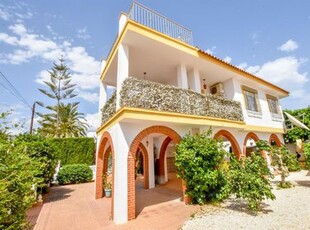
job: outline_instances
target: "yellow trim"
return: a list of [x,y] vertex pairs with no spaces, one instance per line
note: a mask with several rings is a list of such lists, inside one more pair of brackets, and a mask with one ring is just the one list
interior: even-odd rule
[[111,118],[97,130],[97,136],[110,128],[115,124],[122,121],[124,119],[131,119],[153,121],[162,122],[166,122],[178,124],[209,126],[221,127],[226,128],[234,128],[246,131],[255,131],[277,133],[284,133],[284,129],[277,128],[257,126],[253,126],[247,125],[242,121],[236,121],[225,119],[211,117],[192,115],[176,113],[151,110],[125,107],[121,109]]
[[116,41],[113,45],[112,49],[107,59],[105,67],[101,75],[100,79],[103,80],[106,73],[115,55],[119,45],[123,39],[127,31],[130,30],[140,34],[168,45],[178,49],[189,54],[198,58],[202,58],[211,61],[216,64],[221,66],[254,81],[267,86],[287,96],[289,95],[289,92],[273,84],[245,71],[240,69],[213,56],[204,52],[193,46],[176,39],[145,26],[131,20],[127,18],[127,21],[121,33],[118,37]]
[[244,131],[256,131],[260,132],[277,133],[284,133],[284,129],[282,128],[274,128],[272,127],[260,126],[246,125],[244,129]]

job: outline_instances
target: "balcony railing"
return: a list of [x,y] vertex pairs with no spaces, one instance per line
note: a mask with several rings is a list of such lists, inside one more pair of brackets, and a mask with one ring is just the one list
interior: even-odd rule
[[[220,97],[209,95],[206,96],[191,90],[183,89],[172,86],[157,83],[130,77],[123,82],[120,94],[120,107],[128,107],[170,112],[193,115],[212,117],[238,121],[243,121],[243,115],[241,105],[239,102],[225,99]],[[116,113],[116,97],[115,93],[112,97],[102,109],[102,125],[112,116]]]
[[130,19],[157,31],[167,35],[173,38],[178,39],[188,44],[193,45],[193,39],[191,30],[188,29],[159,14],[156,12],[134,1],[129,12],[129,17]]

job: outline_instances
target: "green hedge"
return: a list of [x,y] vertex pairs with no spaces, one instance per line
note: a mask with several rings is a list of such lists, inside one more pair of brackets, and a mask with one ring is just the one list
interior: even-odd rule
[[84,137],[80,137],[78,138],[57,138],[49,139],[48,142],[53,146],[56,151],[56,158],[60,160],[61,160],[61,165],[78,164],[82,164],[93,165],[95,161],[94,155],[95,149],[95,143],[93,138]]
[[59,172],[57,179],[60,185],[61,184],[75,184],[89,182],[92,180],[92,171],[88,165],[84,164],[73,164],[71,165],[67,165],[62,167]]
[[306,163],[305,161],[307,169],[310,169],[310,142],[305,144],[304,145],[304,152],[306,159]]

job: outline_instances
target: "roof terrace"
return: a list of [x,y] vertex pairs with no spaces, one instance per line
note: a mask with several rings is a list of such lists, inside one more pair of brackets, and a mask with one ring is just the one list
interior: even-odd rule
[[156,12],[136,2],[133,2],[129,12],[128,16],[130,19],[139,23],[169,36],[173,38],[178,39],[190,45],[193,45],[193,40],[192,31],[188,29],[183,26],[176,23],[164,16],[163,16]]

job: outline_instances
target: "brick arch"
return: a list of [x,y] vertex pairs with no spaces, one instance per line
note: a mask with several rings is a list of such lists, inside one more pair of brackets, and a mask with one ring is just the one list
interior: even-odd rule
[[278,147],[281,147],[282,144],[279,138],[276,134],[272,133],[270,136],[269,140],[269,144],[273,143],[271,142],[274,141]]
[[136,219],[135,218],[135,189],[134,160],[134,156],[139,147],[139,146],[141,142],[147,135],[155,133],[160,133],[169,136],[176,144],[179,143],[180,139],[181,139],[178,133],[172,129],[168,127],[164,126],[151,126],[141,131],[134,139],[131,144],[129,148],[128,157],[128,211],[128,220]]
[[246,155],[246,144],[248,139],[250,138],[254,140],[256,142],[260,140],[258,136],[253,132],[249,132],[246,136],[243,143],[243,153],[245,157]]
[[111,209],[111,215],[113,220],[114,218],[114,192],[113,194],[114,186],[114,175],[115,167],[114,148],[112,138],[109,132],[105,131],[102,135],[97,153],[96,170],[95,192],[95,198],[98,199],[102,198],[103,194],[103,187],[102,180],[103,172],[107,172],[106,171],[108,167],[108,162],[107,162],[109,154],[110,152],[112,155],[112,188]]
[[142,153],[143,159],[143,169],[144,183],[144,187],[145,189],[149,189],[149,163],[148,154],[147,150],[144,145],[140,142],[140,144],[139,144],[137,152],[138,152],[139,149]]
[[159,160],[159,169],[158,176],[164,176],[165,172],[164,171],[164,163],[166,150],[168,145],[172,140],[169,136],[163,141],[163,142],[160,149]]
[[235,138],[229,131],[225,130],[221,130],[219,131],[214,135],[214,139],[220,139],[220,137],[224,137],[229,141],[230,141],[232,148],[232,150],[238,159],[241,157],[241,150],[236,139]]

